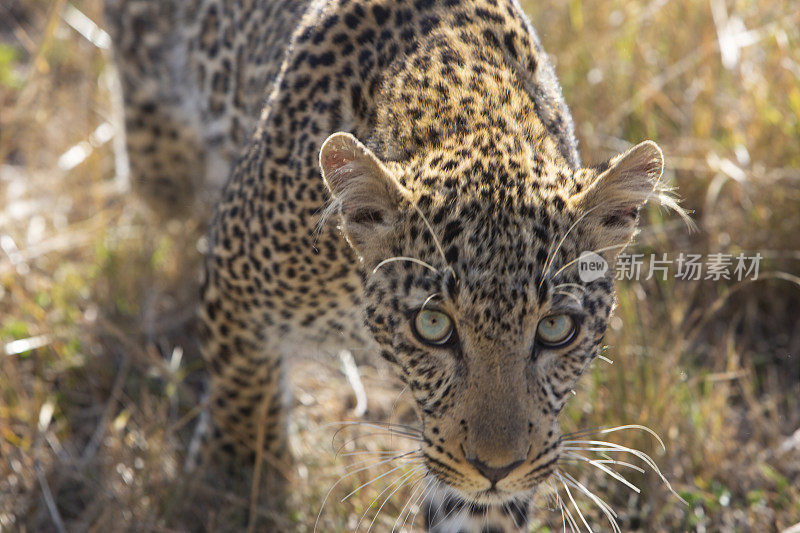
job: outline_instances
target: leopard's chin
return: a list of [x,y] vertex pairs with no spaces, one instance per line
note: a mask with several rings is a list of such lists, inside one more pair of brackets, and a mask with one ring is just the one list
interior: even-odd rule
[[475,492],[465,496],[465,499],[471,503],[483,505],[499,505],[518,500],[529,495],[529,492],[507,491],[495,487],[483,491]]
[[483,506],[499,506],[524,501],[530,500],[536,492],[537,486],[534,486],[527,490],[523,491],[516,490],[512,491],[506,490],[496,487],[478,491],[466,491],[452,485],[447,484],[453,496],[459,499],[464,505]]
[[[534,486],[527,490],[505,490],[496,486],[478,490],[463,490],[467,487],[459,487],[459,483],[451,483],[443,480],[442,476],[431,473],[438,483],[434,483],[435,489],[431,492],[431,496],[426,503],[425,519],[430,531],[442,532],[459,531],[523,531],[528,521],[528,513],[538,485]],[[494,529],[488,526],[494,523]]]

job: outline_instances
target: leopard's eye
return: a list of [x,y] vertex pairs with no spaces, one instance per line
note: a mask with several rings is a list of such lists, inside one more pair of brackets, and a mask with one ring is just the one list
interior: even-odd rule
[[573,339],[577,330],[575,319],[571,316],[567,314],[557,314],[544,317],[539,323],[537,329],[537,340],[543,345],[549,347],[559,347],[565,345]]
[[443,345],[451,338],[454,329],[452,319],[446,314],[440,311],[424,309],[418,312],[413,322],[413,326],[416,334],[423,341],[429,344],[438,345]]

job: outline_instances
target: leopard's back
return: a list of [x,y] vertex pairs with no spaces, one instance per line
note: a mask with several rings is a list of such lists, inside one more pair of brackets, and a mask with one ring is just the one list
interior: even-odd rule
[[233,163],[252,137],[270,90],[279,72],[298,20],[310,4],[310,0],[106,0],[106,16],[114,43],[114,53],[123,91],[127,146],[131,167],[130,177],[133,187],[159,215],[184,217],[212,207],[231,173]]

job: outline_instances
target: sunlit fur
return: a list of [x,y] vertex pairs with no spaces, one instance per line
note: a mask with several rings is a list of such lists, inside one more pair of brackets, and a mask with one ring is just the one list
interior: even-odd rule
[[[367,267],[364,282],[366,321],[385,358],[395,364],[418,404],[423,426],[422,457],[442,488],[428,498],[428,507],[449,509],[451,517],[430,511],[430,524],[439,521],[454,529],[470,516],[492,514],[505,505],[525,509],[536,487],[554,472],[562,449],[557,418],[578,377],[598,352],[613,301],[611,274],[589,283],[581,282],[576,269],[567,267],[584,250],[597,250],[611,260],[632,235],[634,218],[618,220],[602,201],[604,193],[615,199],[629,197],[628,203],[611,203],[620,211],[638,207],[647,197],[634,189],[640,180],[652,189],[661,171],[660,151],[646,143],[595,174],[588,184],[575,184],[585,173],[572,173],[567,180],[553,166],[556,177],[534,173],[530,160],[514,152],[498,150],[495,158],[483,155],[480,164],[494,165],[493,173],[465,172],[461,169],[432,168],[426,161],[379,166],[370,174],[356,173],[350,181],[339,177],[331,187],[334,198],[357,195],[359,187],[373,192],[368,205],[379,212],[366,222],[357,216],[358,205],[338,203],[342,230]],[[445,347],[428,346],[413,334],[413,316],[423,305],[441,310],[455,321],[455,342]],[[570,313],[580,326],[575,339],[563,348],[549,349],[534,340],[539,318],[560,313]],[[338,146],[337,158],[349,153],[355,160],[346,164],[364,169],[375,156],[351,136],[338,134],[329,142]],[[497,467],[520,460],[522,464],[494,485],[467,461],[474,456]],[[510,180],[503,165],[514,166],[526,178],[513,193],[499,185]],[[469,150],[464,138],[454,138],[444,151]],[[323,146],[323,176],[342,167],[326,168],[324,157],[331,147]],[[487,145],[478,143],[471,152],[485,154]],[[387,262],[386,257],[415,259]],[[373,191],[389,191],[377,199]],[[587,206],[586,197],[600,196]],[[506,522],[514,514],[505,509]]]
[[[421,420],[419,461],[426,475],[421,507],[430,531],[523,530],[533,492],[554,473],[563,449],[557,418],[578,378],[598,354],[614,299],[611,275],[615,256],[634,234],[640,206],[657,192],[664,158],[655,143],[644,142],[598,166],[582,168],[570,116],[546,53],[516,0],[338,0],[323,1],[211,0],[180,2],[108,0],[123,78],[134,179],[141,191],[157,194],[165,161],[184,143],[175,184],[199,179],[188,168],[203,160],[209,187],[224,180],[215,161],[233,165],[211,224],[200,313],[202,348],[209,372],[209,410],[193,447],[254,460],[288,461],[286,366],[294,354],[363,347],[374,349],[393,365],[415,400]],[[413,316],[423,306],[449,314],[456,330],[445,346],[426,345],[412,330]],[[572,342],[552,349],[535,340],[538,321],[550,314],[570,313],[579,327]],[[612,267],[602,278],[586,283],[578,277],[574,261],[587,249],[601,253]],[[167,39],[166,28],[182,28]]]

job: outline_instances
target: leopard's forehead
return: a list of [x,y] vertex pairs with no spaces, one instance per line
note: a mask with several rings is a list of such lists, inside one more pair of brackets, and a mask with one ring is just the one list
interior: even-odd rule
[[[406,221],[407,249],[427,257],[438,251],[430,230],[438,237],[449,267],[462,270],[476,278],[476,283],[483,283],[486,276],[504,280],[504,286],[520,288],[534,278],[540,285],[549,253],[558,247],[556,262],[573,253],[578,245],[587,246],[591,244],[580,229],[570,228],[582,213],[571,206],[570,198],[580,187],[573,172],[559,156],[549,158],[510,140],[495,139],[488,145],[481,136],[470,136],[453,145],[445,145],[403,166],[399,179],[412,194],[410,200],[417,208],[410,211]],[[568,237],[559,247],[554,243],[564,235]]]
[[[460,319],[472,324],[476,331],[489,336],[509,333],[520,334],[524,326],[522,317],[542,312],[552,305],[555,291],[563,284],[581,284],[574,269],[562,268],[592,245],[588,237],[581,229],[572,227],[578,215],[564,206],[560,208],[551,199],[547,202],[533,195],[525,201],[508,195],[500,210],[496,201],[487,201],[485,197],[503,193],[487,188],[476,194],[462,195],[455,192],[420,195],[416,201],[422,216],[414,209],[409,210],[394,253],[399,256],[413,257],[435,266],[437,273],[409,264],[398,266],[397,274],[388,274],[400,281],[395,284],[395,293],[409,296],[408,305],[413,307],[435,294],[437,299],[450,302],[457,308]],[[584,290],[578,293],[579,306],[589,292]],[[610,292],[610,286],[602,286],[601,291]]]
[[422,190],[431,195],[458,194],[464,201],[475,200],[492,203],[494,208],[526,209],[532,205],[554,202],[562,211],[565,207],[563,201],[579,187],[574,170],[561,155],[555,143],[544,139],[532,144],[517,132],[494,128],[486,131],[466,131],[442,139],[437,146],[402,162],[399,178],[409,188]]

